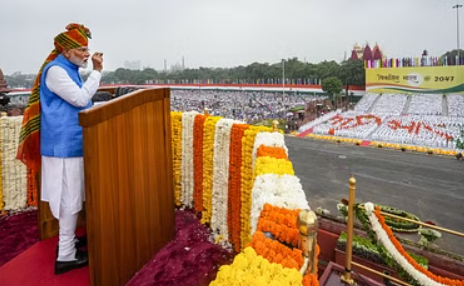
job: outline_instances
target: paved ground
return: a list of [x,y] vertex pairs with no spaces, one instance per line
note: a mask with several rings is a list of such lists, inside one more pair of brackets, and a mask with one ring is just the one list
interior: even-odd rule
[[[289,156],[294,165],[295,173],[300,179],[309,201],[311,208],[315,209],[320,206],[331,211],[335,215],[339,215],[336,206],[342,198],[348,198],[349,189],[347,184],[351,174],[355,176],[357,183],[356,202],[363,202],[369,201],[402,209],[418,215],[422,221],[432,221],[441,226],[464,232],[464,162],[457,160],[453,157],[443,157],[409,153],[399,151],[349,145],[340,145],[326,141],[317,141],[310,139],[303,139],[287,136],[286,141],[289,151]],[[442,237],[437,243],[441,248],[464,256],[464,239],[444,233]]]

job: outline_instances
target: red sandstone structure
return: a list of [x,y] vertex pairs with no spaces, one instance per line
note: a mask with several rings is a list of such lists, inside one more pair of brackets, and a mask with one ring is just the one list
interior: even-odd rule
[[365,46],[361,47],[359,45],[355,44],[352,51],[351,55],[350,60],[354,60],[361,59],[364,61],[369,60],[374,60],[385,59],[386,57],[383,53],[378,44],[375,45],[373,49],[371,49],[368,43]]

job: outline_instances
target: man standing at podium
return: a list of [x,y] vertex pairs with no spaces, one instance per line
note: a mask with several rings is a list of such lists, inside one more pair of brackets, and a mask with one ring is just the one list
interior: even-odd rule
[[37,173],[40,168],[40,160],[42,174],[41,199],[48,202],[53,216],[59,220],[59,240],[55,265],[55,274],[61,274],[73,269],[79,268],[88,264],[88,256],[86,252],[77,249],[76,244],[81,245],[86,243],[82,240],[76,239],[75,235],[78,213],[82,208],[84,197],[84,182],[82,128],[79,126],[78,117],[79,112],[91,106],[91,99],[98,89],[103,65],[102,53],[96,53],[92,56],[93,70],[85,83],[79,75],[79,68],[86,68],[90,55],[88,47],[88,40],[91,36],[90,31],[82,25],[76,24],[69,24],[64,32],[56,36],[54,40],[55,48],[48,57],[39,72],[29,99],[29,102],[24,114],[17,157]]

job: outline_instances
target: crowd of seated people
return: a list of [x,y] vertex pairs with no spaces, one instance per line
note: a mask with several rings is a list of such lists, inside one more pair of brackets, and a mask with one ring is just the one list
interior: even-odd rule
[[369,109],[370,109],[372,105],[378,97],[379,96],[378,94],[374,94],[368,93],[369,94],[365,94],[362,98],[356,105],[354,109],[354,110],[358,112],[367,113]]
[[375,140],[405,144],[409,144],[422,146],[456,149],[456,141],[464,127],[464,118],[424,115],[409,115],[407,116],[392,116],[385,120],[381,126],[372,134],[371,139]]
[[406,103],[408,98],[406,94],[382,94],[380,98],[377,101],[375,105],[372,110],[372,113],[377,114],[381,114],[400,115],[402,112]]
[[285,94],[268,92],[242,91],[212,90],[171,90],[171,111],[195,111],[202,112],[207,108],[210,114],[250,122],[266,119],[275,119],[286,118],[292,108],[299,107],[306,108],[307,104],[313,101],[324,99],[327,97],[319,97],[310,95],[290,93]]
[[[333,113],[308,123],[300,128],[300,133],[312,128],[313,133],[317,134],[338,136],[352,138],[422,146],[432,148],[460,149],[456,144],[464,130],[464,96],[457,94],[447,95],[448,111],[448,116],[443,116],[443,95],[437,94],[382,94],[378,99],[376,95],[366,94],[353,111],[338,113]],[[408,100],[408,95],[410,99],[409,106],[405,107]]]
[[442,111],[443,95],[437,94],[413,94],[412,97],[407,114],[416,115],[442,115]]
[[334,116],[329,120],[324,123],[317,125],[314,129],[313,133],[317,134],[330,135],[352,138],[363,139],[368,138],[371,133],[384,121],[387,116],[386,115],[376,116],[372,114],[368,114],[361,112],[353,111],[349,111],[341,114]]
[[464,117],[464,96],[461,94],[448,94],[447,97],[448,112],[448,116],[457,117]]

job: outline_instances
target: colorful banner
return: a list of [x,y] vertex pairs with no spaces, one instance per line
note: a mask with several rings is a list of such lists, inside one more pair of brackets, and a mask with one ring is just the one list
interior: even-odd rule
[[398,68],[378,68],[366,69],[366,91],[373,93],[389,93],[396,92],[405,93],[460,93],[464,92],[464,66],[445,66],[443,67],[420,67]]

